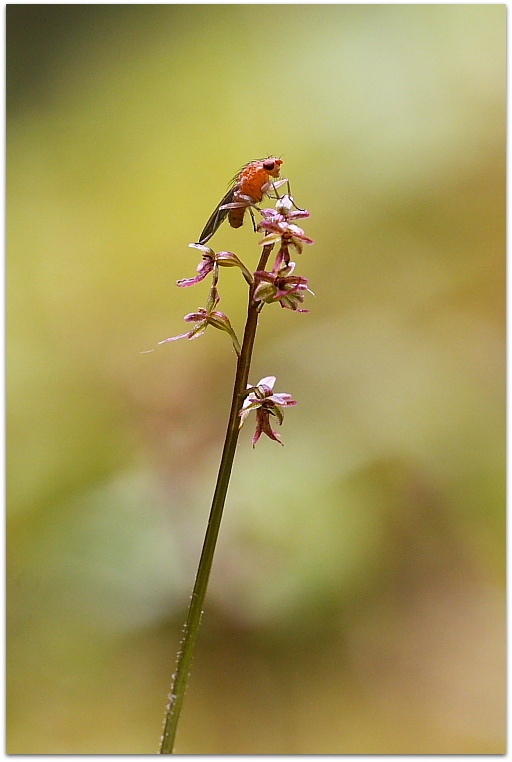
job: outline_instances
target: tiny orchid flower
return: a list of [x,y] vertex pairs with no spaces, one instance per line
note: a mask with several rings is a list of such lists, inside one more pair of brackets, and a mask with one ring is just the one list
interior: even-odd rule
[[248,392],[240,411],[240,429],[251,410],[256,410],[256,429],[252,441],[254,448],[262,433],[266,434],[269,438],[283,444],[278,433],[272,429],[270,422],[271,415],[277,418],[279,425],[283,422],[284,415],[281,408],[294,406],[298,403],[289,394],[283,393],[274,394],[273,389],[276,379],[272,376],[261,378],[256,387],[247,386]]
[[304,292],[308,291],[313,294],[308,287],[308,279],[303,277],[295,276],[291,274],[294,271],[295,265],[294,261],[287,264],[282,264],[276,272],[256,271],[254,275],[257,285],[254,294],[254,299],[261,302],[270,303],[277,301],[285,308],[304,313],[309,311],[297,308],[304,300]]
[[203,280],[208,274],[214,270],[216,257],[214,251],[209,247],[194,243],[189,245],[190,248],[195,248],[199,249],[203,252],[202,256],[202,260],[196,269],[198,274],[198,275],[192,278],[178,280],[176,284],[181,287],[185,287],[193,285]]
[[190,340],[197,338],[205,332],[209,324],[218,329],[226,331],[231,337],[235,351],[240,357],[240,344],[227,316],[223,313],[214,309],[220,300],[215,286],[213,286],[210,292],[206,308],[199,308],[196,313],[189,313],[184,318],[184,321],[197,323],[189,332],[160,341],[159,344],[186,338]]
[[293,197],[289,194],[284,194],[283,196],[278,198],[276,201],[275,209],[265,209],[261,210],[262,216],[266,219],[275,219],[277,222],[301,218],[306,218],[310,216],[310,214],[307,210],[298,208],[295,204]]
[[237,266],[241,269],[245,279],[250,285],[253,281],[252,276],[245,266],[237,256],[230,252],[223,251],[216,254],[210,247],[199,244],[193,243],[188,247],[198,249],[203,252],[201,261],[197,268],[198,275],[192,278],[178,280],[177,285],[181,287],[185,287],[193,285],[203,280],[210,272],[214,271],[214,285],[216,285],[218,278],[218,266]]
[[263,217],[257,228],[266,232],[265,236],[259,243],[264,246],[280,242],[281,246],[276,259],[276,267],[280,266],[283,261],[287,266],[290,260],[289,248],[293,247],[300,255],[303,249],[303,244],[313,244],[313,240],[306,236],[302,228],[289,221],[295,219],[309,217],[309,211],[298,209],[292,210],[294,205],[291,195],[286,195],[276,201],[276,209],[264,209],[260,211]]

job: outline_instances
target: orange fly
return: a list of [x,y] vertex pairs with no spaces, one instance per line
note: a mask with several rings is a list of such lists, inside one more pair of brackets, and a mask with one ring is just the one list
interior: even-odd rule
[[247,164],[234,177],[230,188],[208,220],[200,236],[199,243],[203,246],[212,236],[227,216],[231,226],[235,228],[242,226],[246,210],[251,207],[260,202],[272,187],[277,187],[283,184],[283,179],[274,184],[272,178],[279,178],[280,168],[282,160],[275,157],[270,157],[265,159],[254,161]]

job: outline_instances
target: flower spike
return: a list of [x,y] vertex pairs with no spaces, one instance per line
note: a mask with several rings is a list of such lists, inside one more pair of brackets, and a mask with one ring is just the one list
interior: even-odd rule
[[[231,335],[238,357],[227,429],[202,551],[200,558],[166,712],[160,754],[172,754],[182,705],[193,656],[206,593],[240,430],[253,409],[256,415],[256,424],[252,442],[254,448],[263,434],[273,441],[283,444],[272,419],[280,426],[283,422],[285,408],[298,404],[288,393],[274,393],[275,376],[262,377],[256,386],[247,386],[260,312],[266,303],[278,302],[285,308],[300,312],[307,312],[301,306],[308,288],[308,279],[294,275],[295,263],[291,261],[291,251],[301,253],[304,244],[314,243],[297,224],[310,213],[294,204],[288,180],[279,180],[282,159],[271,156],[247,163],[237,174],[231,186],[208,220],[197,243],[190,246],[201,251],[201,260],[193,277],[178,281],[178,286],[185,287],[201,282],[211,273],[211,285],[206,305],[198,310],[185,316],[185,321],[192,324],[189,332],[163,340],[160,344],[186,338],[193,339],[202,335],[210,325]],[[232,228],[239,228],[248,214],[252,217],[254,231],[260,230],[262,248],[255,274],[251,273],[234,253],[223,251],[215,253],[207,244],[227,217]],[[220,299],[217,288],[221,267],[238,267],[249,285],[246,321],[241,348],[226,315],[217,309]],[[265,195],[275,200],[275,209],[261,209],[260,205]],[[288,193],[280,197],[277,187],[287,182]],[[273,264],[270,258],[275,245],[276,253]],[[257,228],[255,224],[256,212],[261,218]]]

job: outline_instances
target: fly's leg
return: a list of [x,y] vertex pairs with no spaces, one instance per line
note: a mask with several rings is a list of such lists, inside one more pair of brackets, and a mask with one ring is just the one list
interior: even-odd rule
[[306,210],[297,206],[294,201],[293,197],[291,194],[291,192],[289,180],[287,180],[287,185],[288,195],[291,200],[292,203],[296,210],[297,210],[302,212]]
[[[277,188],[281,187],[285,183],[290,182],[284,178],[275,182],[271,182],[267,183],[264,187],[264,193],[270,198],[277,200],[282,197],[277,193]],[[269,194],[270,185],[273,190],[275,195]]]
[[281,197],[278,192],[276,188],[274,183],[272,183],[272,188],[274,192],[274,195],[270,194],[272,193],[267,193],[268,197],[273,199],[276,200],[280,199]]
[[254,233],[255,232],[257,232],[257,226],[255,220],[254,214],[251,206],[249,206],[249,210],[253,226]]
[[267,192],[267,196],[272,199],[275,200],[281,198],[276,189],[274,184],[272,182],[272,188],[274,192],[274,194]]
[[276,183],[272,183],[272,187],[274,191],[275,195],[268,193],[266,194],[271,198],[277,200],[283,197],[277,192],[277,188],[286,183],[287,185],[287,194],[296,210],[301,211],[305,211],[305,210],[297,206],[295,202],[291,193],[290,183],[288,179],[282,179]]

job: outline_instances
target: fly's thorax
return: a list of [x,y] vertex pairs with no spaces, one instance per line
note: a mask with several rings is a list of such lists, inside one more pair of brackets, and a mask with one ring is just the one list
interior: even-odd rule
[[263,197],[263,186],[268,182],[269,176],[267,172],[263,168],[260,161],[245,168],[240,179],[240,193],[246,196],[250,196],[257,202],[261,201]]
[[276,178],[279,176],[281,160],[274,158],[250,163],[241,171],[239,180],[240,192],[244,195],[252,197],[256,202],[260,202],[269,186],[270,177]]

